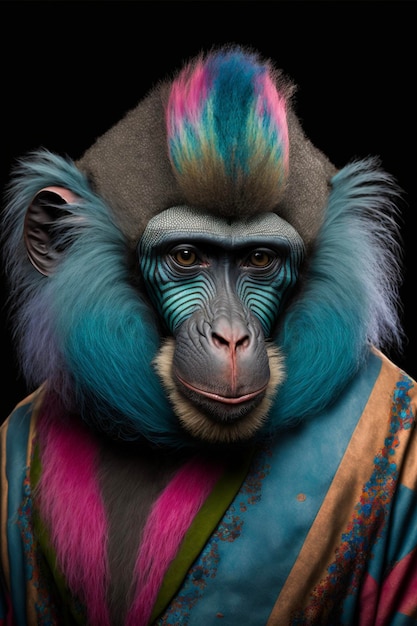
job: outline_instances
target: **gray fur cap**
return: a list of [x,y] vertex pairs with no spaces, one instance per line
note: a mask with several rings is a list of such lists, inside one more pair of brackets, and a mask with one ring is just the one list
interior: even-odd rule
[[[322,222],[329,192],[330,180],[336,170],[327,158],[306,137],[292,107],[291,98],[294,88],[269,61],[261,60],[258,54],[239,48],[224,48],[219,51],[195,58],[172,80],[161,82],[131,111],[92,145],[77,162],[77,167],[87,175],[95,191],[102,196],[114,212],[115,220],[130,242],[135,245],[151,217],[172,206],[188,204],[196,209],[233,218],[273,210],[298,231],[308,249],[314,240]],[[259,111],[259,76],[265,83],[268,79],[285,105],[288,140],[288,172],[284,181],[278,184],[271,174],[270,142],[277,141],[273,130],[270,138],[264,135],[269,131],[263,118],[258,142],[249,145],[247,121],[254,111]],[[170,131],[167,119],[167,112],[174,85],[183,98],[178,110],[194,106],[196,95],[189,85],[197,74],[201,83],[199,101],[200,118],[190,135],[191,113],[183,126]],[[230,162],[224,161],[219,168],[221,147],[212,138],[221,136],[230,151],[246,150],[244,166],[225,174]],[[184,154],[192,145],[193,154],[192,163],[183,168],[176,163],[169,150],[174,132]],[[209,164],[203,154],[203,143],[205,151],[211,155]],[[254,154],[259,161],[253,169]],[[205,83],[200,79],[205,69]],[[233,73],[229,68],[233,56]]]

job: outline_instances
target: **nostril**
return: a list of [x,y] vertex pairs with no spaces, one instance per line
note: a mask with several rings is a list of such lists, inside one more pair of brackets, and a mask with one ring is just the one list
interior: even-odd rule
[[236,349],[241,348],[246,348],[249,346],[250,340],[249,335],[247,335],[236,341]]
[[229,343],[225,338],[220,335],[216,333],[212,333],[212,336],[213,344],[217,347],[229,346]]
[[242,336],[236,340],[233,337],[229,340],[222,336],[217,333],[213,332],[212,337],[213,344],[218,348],[226,347],[230,347],[234,350],[241,348],[245,348],[249,347],[250,339],[249,335]]

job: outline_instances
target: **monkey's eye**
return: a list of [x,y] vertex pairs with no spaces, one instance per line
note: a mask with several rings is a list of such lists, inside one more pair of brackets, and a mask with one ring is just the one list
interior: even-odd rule
[[174,262],[183,267],[190,267],[194,265],[199,261],[199,257],[193,248],[185,246],[181,247],[178,247],[171,251],[170,255]]
[[267,268],[277,260],[277,254],[271,250],[263,249],[255,249],[247,256],[244,262],[245,266],[257,268]]

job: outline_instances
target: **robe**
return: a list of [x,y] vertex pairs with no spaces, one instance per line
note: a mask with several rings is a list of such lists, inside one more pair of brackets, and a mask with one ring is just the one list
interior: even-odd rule
[[[147,593],[137,590],[125,619],[126,626],[154,625],[229,626],[410,626],[417,623],[417,439],[415,426],[417,383],[379,351],[371,350],[367,361],[330,407],[315,416],[281,432],[257,446],[236,465],[221,465],[213,470],[202,502],[191,511],[187,524],[164,554],[165,563],[151,563],[143,580]],[[1,557],[0,626],[111,624],[107,610],[97,600],[106,572],[99,552],[83,560],[86,552],[100,544],[80,535],[78,571],[97,558],[97,589],[86,572],[84,589],[74,589],[74,573],[59,556],[64,549],[59,542],[54,546],[53,532],[36,503],[36,485],[48,463],[40,464],[36,444],[41,391],[37,391],[19,404],[1,427],[1,509],[0,513]],[[64,497],[53,520],[63,516],[62,524],[70,524],[77,502]],[[92,508],[98,507],[90,531],[98,533],[106,513],[92,497],[96,492],[91,490]],[[159,518],[155,544],[171,534],[164,526],[165,513]],[[74,445],[74,464],[88,461],[88,445],[82,453],[80,445]],[[72,480],[71,473],[58,475],[56,481]],[[70,437],[84,437],[82,427]],[[60,498],[55,484],[54,499]],[[175,488],[181,492],[180,477]]]

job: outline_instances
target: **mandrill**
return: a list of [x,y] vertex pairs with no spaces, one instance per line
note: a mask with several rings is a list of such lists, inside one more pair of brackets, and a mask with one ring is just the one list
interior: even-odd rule
[[231,44],[200,53],[168,80],[159,82],[140,103],[94,143],[76,162],[41,148],[24,156],[14,167],[5,193],[2,244],[8,280],[16,350],[30,393],[5,420],[1,429],[1,576],[0,625],[17,626],[215,626],[401,626],[417,624],[417,494],[416,383],[387,357],[388,349],[403,341],[397,310],[401,275],[397,207],[402,191],[374,157],[353,160],[339,170],[306,138],[294,109],[295,84],[255,50]]

